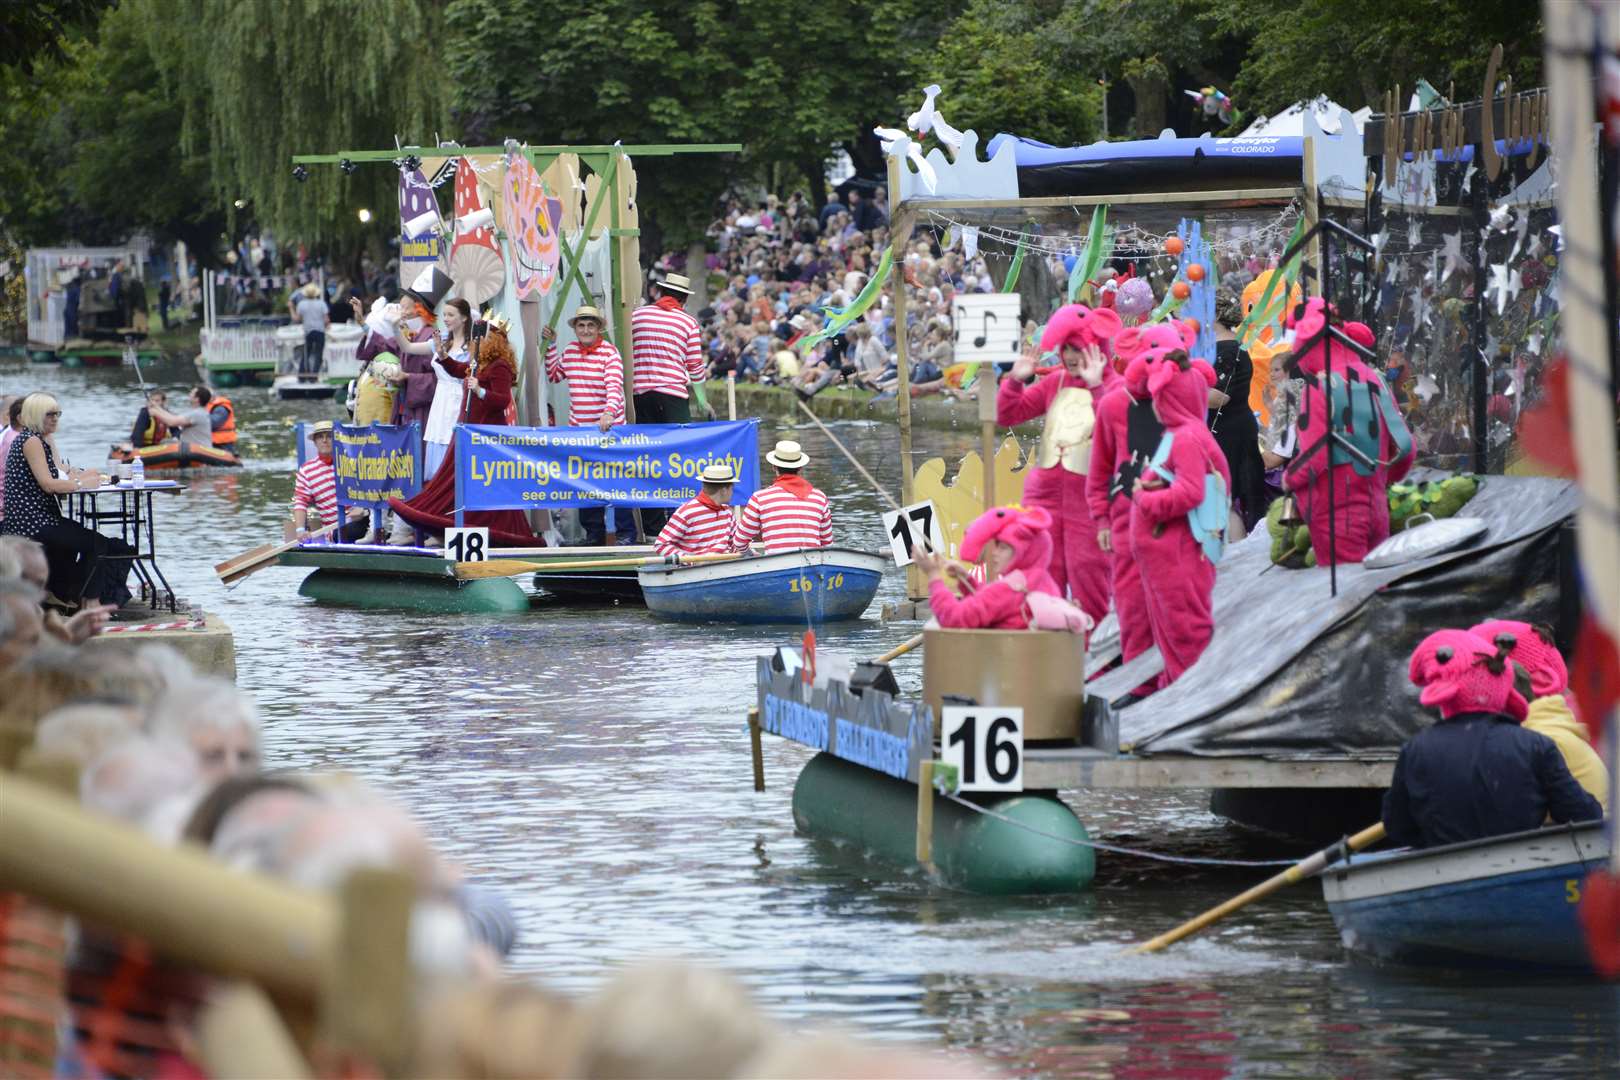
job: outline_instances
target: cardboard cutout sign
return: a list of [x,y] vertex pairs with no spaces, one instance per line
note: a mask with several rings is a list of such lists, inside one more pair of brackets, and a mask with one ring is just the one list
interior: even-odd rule
[[535,294],[543,297],[549,293],[555,283],[560,259],[558,228],[562,208],[560,199],[546,198],[540,176],[526,158],[516,157],[508,163],[503,191],[504,216],[507,223],[514,260],[513,273],[518,299],[525,299]]

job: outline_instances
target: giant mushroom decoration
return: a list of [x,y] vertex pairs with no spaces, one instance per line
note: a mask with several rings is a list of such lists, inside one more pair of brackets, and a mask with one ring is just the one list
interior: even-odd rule
[[454,188],[455,196],[456,237],[451,250],[450,271],[463,297],[474,309],[495,295],[504,287],[504,265],[494,237],[492,212],[485,208],[479,193],[476,174],[469,160],[463,156],[458,164]]

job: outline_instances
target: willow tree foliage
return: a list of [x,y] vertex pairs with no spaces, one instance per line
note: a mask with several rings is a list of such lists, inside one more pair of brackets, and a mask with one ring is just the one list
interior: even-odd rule
[[363,165],[350,175],[332,165],[311,167],[306,182],[293,179],[293,155],[393,147],[397,134],[403,142],[430,145],[436,135],[448,138],[446,81],[437,59],[439,4],[431,0],[124,0],[143,7],[153,34],[181,26],[188,32],[156,55],[169,84],[185,104],[182,146],[207,145],[213,194],[229,207],[243,201],[257,220],[303,241],[348,250],[368,229],[357,220],[358,209],[386,210],[394,205],[397,175],[388,165]]

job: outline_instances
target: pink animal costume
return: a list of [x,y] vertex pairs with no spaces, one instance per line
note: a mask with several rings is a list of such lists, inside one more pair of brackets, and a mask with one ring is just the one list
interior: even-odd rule
[[[1329,356],[1335,379],[1364,383],[1393,403],[1381,375],[1344,344],[1325,336],[1298,357],[1298,365],[1306,381],[1299,422],[1299,454],[1284,472],[1285,486],[1296,495],[1309,528],[1318,565],[1362,561],[1367,553],[1389,536],[1388,487],[1406,476],[1415,456],[1409,438],[1404,452],[1398,453],[1388,422],[1376,421],[1377,437],[1363,420],[1352,419],[1347,433],[1341,420],[1336,426],[1372,460],[1371,468],[1355,464],[1346,450],[1336,449],[1329,469],[1327,440],[1330,409],[1323,378]],[[1337,324],[1337,318],[1321,298],[1312,298],[1294,328],[1295,342],[1310,342],[1330,318]],[[1350,322],[1341,326],[1347,336],[1370,349],[1375,338],[1364,324]]]
[[1230,476],[1223,454],[1205,425],[1208,390],[1215,384],[1215,370],[1202,360],[1187,361],[1179,350],[1152,363],[1147,381],[1154,408],[1172,441],[1168,458],[1162,465],[1174,479],[1158,489],[1138,488],[1132,498],[1130,545],[1141,575],[1152,633],[1165,665],[1158,685],[1168,686],[1198,659],[1213,635],[1212,596],[1217,569],[1193,534],[1187,517],[1205,501],[1207,474],[1219,474],[1230,491]]
[[[1087,503],[1086,483],[1095,418],[1094,399],[1102,396],[1120,377],[1106,364],[1101,383],[1093,388],[1061,366],[1047,370],[1028,385],[1012,378],[1002,380],[997,397],[997,423],[1009,427],[1040,417],[1045,418],[1035,464],[1025,479],[1023,504],[1044,509],[1051,515],[1053,551],[1050,570],[1061,596],[1072,595],[1075,603],[1097,624],[1108,613],[1111,591],[1110,560],[1097,544],[1097,529]],[[1123,325],[1115,312],[1076,304],[1060,308],[1048,323],[1040,344],[1043,352],[1094,345],[1106,351]]]
[[1127,663],[1154,645],[1141,578],[1130,544],[1131,492],[1142,464],[1151,458],[1164,429],[1154,413],[1147,385],[1150,360],[1174,348],[1187,348],[1197,336],[1177,321],[1140,328],[1126,328],[1113,340],[1117,356],[1126,363],[1122,379],[1104,393],[1097,407],[1086,491],[1088,506],[1094,521],[1109,527],[1113,604],[1119,628],[1122,660]]
[[942,627],[977,629],[1028,629],[1030,620],[1025,607],[1028,592],[1042,592],[1056,597],[1061,595],[1047,568],[1052,556],[1051,516],[1042,508],[997,507],[979,516],[967,529],[961,549],[962,557],[975,562],[990,540],[999,540],[1012,546],[1016,552],[1012,564],[1000,578],[978,587],[975,591],[958,598],[942,580],[932,580],[929,587],[930,608]]

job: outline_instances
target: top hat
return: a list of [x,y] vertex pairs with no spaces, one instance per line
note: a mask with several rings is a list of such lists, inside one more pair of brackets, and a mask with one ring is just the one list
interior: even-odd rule
[[430,265],[421,272],[411,285],[403,290],[405,294],[413,297],[425,306],[430,312],[436,309],[454,285],[453,280],[435,265]]

